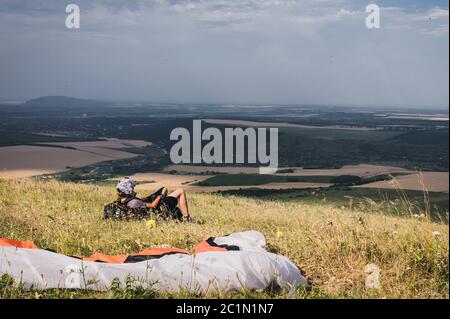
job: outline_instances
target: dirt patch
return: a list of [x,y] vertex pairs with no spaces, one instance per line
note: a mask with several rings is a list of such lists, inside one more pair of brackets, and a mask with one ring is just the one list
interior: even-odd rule
[[358,186],[358,188],[369,188],[392,189],[397,189],[420,190],[426,189],[433,192],[449,192],[449,172],[424,172],[422,173],[418,173],[402,176],[397,177],[392,180],[388,181],[384,181],[376,182],[364,185]]

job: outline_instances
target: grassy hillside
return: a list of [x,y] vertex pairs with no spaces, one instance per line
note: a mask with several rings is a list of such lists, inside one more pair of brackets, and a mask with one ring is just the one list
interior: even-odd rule
[[[287,256],[300,267],[312,283],[313,289],[309,291],[298,291],[298,297],[317,298],[323,297],[334,298],[449,298],[449,265],[448,226],[431,222],[426,216],[418,219],[411,216],[391,216],[360,208],[354,210],[338,209],[325,203],[279,202],[219,195],[197,194],[190,196],[192,214],[196,222],[191,224],[161,223],[155,228],[149,228],[144,221],[124,222],[102,220],[102,207],[116,196],[112,187],[69,184],[52,181],[45,182],[0,180],[0,237],[33,240],[39,247],[52,249],[65,254],[88,255],[97,250],[109,254],[130,253],[144,248],[162,244],[167,244],[190,250],[204,237],[225,235],[232,232],[253,229],[261,231],[267,237],[269,250]],[[98,293],[74,291],[26,292],[4,277],[0,281],[0,297],[27,297],[34,298],[71,297],[196,297],[183,294],[171,296],[146,292],[120,292],[114,291]],[[381,267],[381,290],[366,290],[364,267],[371,262]],[[282,297],[269,292],[241,292],[223,295],[209,295],[205,297]]]
[[449,197],[448,193],[436,192],[429,192],[424,195],[424,191],[391,189],[361,188],[356,188],[344,186],[332,186],[334,187],[309,189],[281,189],[277,190],[269,189],[253,188],[234,190],[228,190],[217,192],[224,196],[235,196],[263,200],[308,204],[314,205],[325,204],[331,205],[337,208],[346,207],[348,210],[353,208],[358,210],[402,216],[409,215],[420,215],[423,211],[428,211],[431,219],[436,222],[449,224]]

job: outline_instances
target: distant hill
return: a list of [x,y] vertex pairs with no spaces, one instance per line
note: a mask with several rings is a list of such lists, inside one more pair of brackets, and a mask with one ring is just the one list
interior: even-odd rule
[[75,107],[96,106],[101,106],[106,104],[107,102],[84,99],[70,97],[62,96],[44,96],[46,97],[41,97],[29,100],[22,105],[26,106],[49,107]]

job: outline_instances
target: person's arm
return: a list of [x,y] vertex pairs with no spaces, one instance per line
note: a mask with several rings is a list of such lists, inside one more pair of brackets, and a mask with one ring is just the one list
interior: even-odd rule
[[153,202],[146,203],[146,207],[150,209],[154,209],[158,206],[160,201],[162,197],[161,194],[160,196],[159,194]]
[[152,194],[148,196],[141,200],[147,203],[151,202],[154,197],[155,200],[157,196],[161,195],[162,197],[166,196],[168,191],[167,188],[163,187],[162,186],[159,190]]

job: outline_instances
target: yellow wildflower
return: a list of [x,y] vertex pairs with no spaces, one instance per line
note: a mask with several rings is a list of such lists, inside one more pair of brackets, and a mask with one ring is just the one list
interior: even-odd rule
[[156,221],[152,219],[151,219],[146,222],[146,226],[150,228],[155,228],[156,226]]

